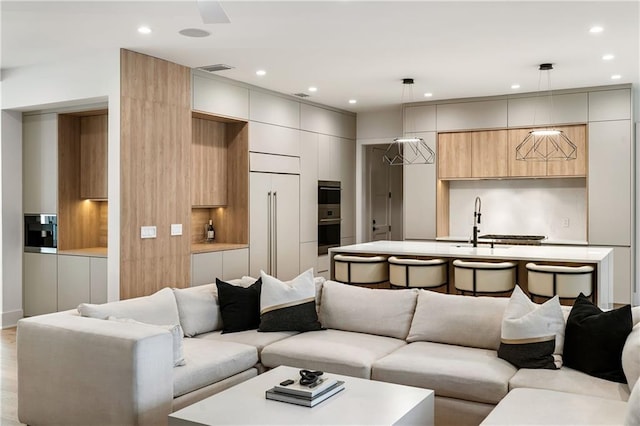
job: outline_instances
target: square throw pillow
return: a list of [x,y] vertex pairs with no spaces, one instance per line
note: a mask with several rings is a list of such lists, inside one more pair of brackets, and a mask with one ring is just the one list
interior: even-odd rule
[[217,289],[215,284],[208,284],[186,288],[173,288],[179,314],[180,322],[186,337],[192,337],[196,335],[220,329],[222,324],[220,309],[218,302]]
[[260,323],[260,296],[262,283],[261,278],[248,287],[236,286],[220,280],[216,278],[216,285],[218,293],[218,299],[222,321],[222,334],[248,330],[257,329]]
[[558,295],[541,305],[532,302],[517,284],[504,311],[501,332],[501,341],[498,351],[498,356],[519,368],[530,368],[557,369],[562,366],[562,353],[564,338],[565,323]]
[[576,300],[569,315],[565,332],[564,362],[566,366],[603,379],[623,383],[627,383],[622,366],[622,353],[625,342],[632,329],[631,307],[627,305],[617,309],[604,312],[592,303],[581,293]]
[[313,269],[309,269],[290,281],[284,282],[261,271],[262,288],[260,298],[260,322],[259,331],[264,332],[289,331],[301,331],[299,332],[321,330],[322,326],[318,320],[316,305],[316,287],[313,275]]

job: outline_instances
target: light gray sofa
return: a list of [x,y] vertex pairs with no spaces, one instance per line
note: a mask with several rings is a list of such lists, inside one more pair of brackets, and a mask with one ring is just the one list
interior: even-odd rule
[[[85,317],[71,311],[23,319],[18,323],[18,413],[21,421],[31,425],[165,425],[169,413],[257,375],[266,368],[287,365],[434,389],[436,393],[436,424],[478,424],[502,401],[512,397],[512,389],[535,389],[615,402],[616,410],[627,405],[630,393],[629,386],[598,379],[565,367],[559,370],[519,370],[497,356],[502,318],[507,298],[456,296],[416,290],[370,290],[317,279],[317,303],[320,319],[326,330],[303,333],[289,332],[261,333],[254,330],[236,333],[220,334],[221,322],[214,284],[179,290],[164,289],[151,296],[101,305],[87,305],[80,308]],[[631,377],[640,375],[640,326],[636,326],[625,347]],[[164,325],[179,322],[185,333],[180,354],[169,331],[149,325],[104,320],[109,317],[129,318],[145,323]],[[246,277],[233,283],[244,286],[250,285],[254,280]],[[640,321],[640,308],[634,308],[634,325]],[[173,366],[182,355],[186,362],[184,366]]]

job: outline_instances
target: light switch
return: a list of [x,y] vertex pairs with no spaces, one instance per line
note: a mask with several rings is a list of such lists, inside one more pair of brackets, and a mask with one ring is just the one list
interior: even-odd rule
[[171,236],[177,236],[182,235],[182,224],[171,224]]
[[156,226],[142,226],[141,229],[141,237],[142,239],[151,238],[156,238],[157,234],[156,230]]

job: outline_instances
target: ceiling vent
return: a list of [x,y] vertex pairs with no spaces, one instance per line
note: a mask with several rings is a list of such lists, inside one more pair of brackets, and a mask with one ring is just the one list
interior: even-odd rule
[[214,72],[223,71],[235,68],[235,67],[224,64],[213,64],[215,65],[204,66],[196,68],[202,70],[209,72]]
[[292,95],[302,98],[306,98],[311,96],[305,93],[301,92],[299,93],[295,93]]

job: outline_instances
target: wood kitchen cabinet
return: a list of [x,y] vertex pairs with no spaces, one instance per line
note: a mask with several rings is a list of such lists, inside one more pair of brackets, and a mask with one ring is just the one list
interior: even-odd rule
[[227,160],[226,123],[196,117],[192,117],[192,142],[191,151],[192,165],[191,192],[192,206],[223,206],[227,204]]
[[492,131],[471,132],[471,176],[480,178],[491,177],[505,177],[508,173],[508,143],[507,130],[496,130]]
[[108,165],[108,140],[107,136],[108,122],[108,115],[105,114],[80,117],[80,167],[81,173],[80,196],[83,199],[108,199],[107,171]]
[[439,179],[461,178],[472,178],[472,153],[471,132],[458,132],[456,133],[442,133],[438,135],[438,175]]

